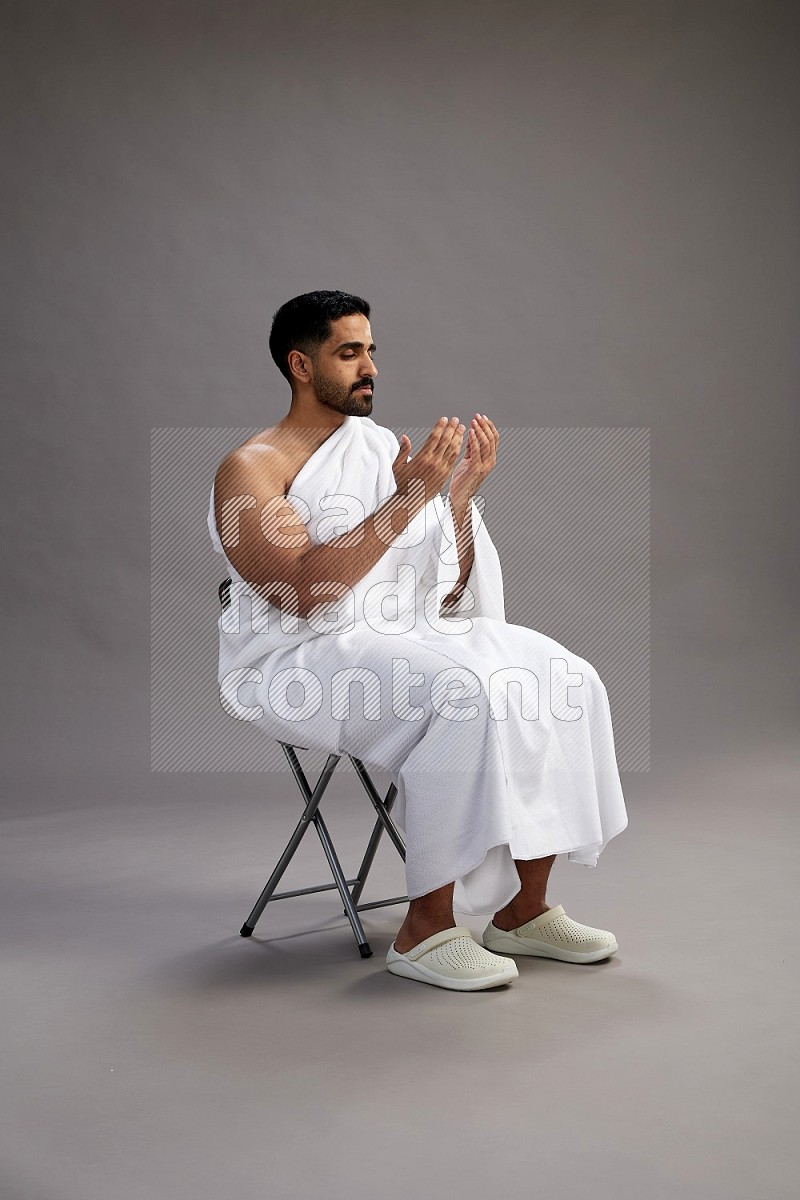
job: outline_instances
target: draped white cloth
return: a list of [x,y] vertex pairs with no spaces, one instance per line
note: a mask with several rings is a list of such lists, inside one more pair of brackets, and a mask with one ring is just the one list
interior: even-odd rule
[[[232,580],[232,604],[220,616],[219,680],[222,703],[232,715],[252,722],[269,736],[311,749],[354,756],[388,773],[398,790],[392,816],[405,836],[407,893],[413,899],[455,880],[454,908],[466,914],[493,914],[520,890],[514,861],[567,853],[569,861],[593,867],[606,844],[629,824],[616,761],[607,690],[593,666],[544,634],[506,622],[500,559],[475,503],[471,504],[475,560],[459,606],[440,617],[440,602],[458,579],[459,567],[451,507],[437,495],[387,548],[378,563],[356,585],[333,596],[329,587],[320,587],[321,604],[306,619],[294,617],[253,593],[228,559],[216,527],[212,486],[208,516],[209,534]],[[366,417],[348,416],[300,468],[287,497],[315,543],[328,542],[361,524],[397,488],[391,466],[400,448],[395,434]]]

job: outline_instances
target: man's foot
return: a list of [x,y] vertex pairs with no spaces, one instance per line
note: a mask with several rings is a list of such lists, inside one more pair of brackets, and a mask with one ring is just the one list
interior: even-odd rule
[[492,922],[497,929],[504,931],[511,931],[550,910],[546,904],[535,906],[528,906],[522,913],[518,909],[512,912],[511,905],[507,906],[494,915]]
[[397,951],[394,944],[389,949],[386,960],[388,970],[392,973],[452,990],[463,991],[484,990],[509,983],[518,977],[518,970],[512,959],[492,953],[474,940],[468,928],[458,925],[433,934],[405,953]]
[[437,917],[425,916],[421,917],[408,914],[394,940],[394,947],[400,954],[405,954],[425,940],[437,933],[456,927],[455,918],[451,910],[449,914],[441,914]]
[[589,963],[608,958],[618,950],[618,944],[612,932],[576,923],[564,913],[563,906],[558,905],[529,920],[513,930],[500,929],[492,920],[483,933],[483,943],[486,948],[499,954],[540,956],[575,963]]

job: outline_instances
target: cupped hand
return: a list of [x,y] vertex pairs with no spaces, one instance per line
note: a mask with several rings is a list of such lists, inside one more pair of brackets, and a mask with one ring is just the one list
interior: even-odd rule
[[468,435],[466,451],[464,457],[453,472],[450,487],[451,494],[468,493],[473,496],[483,482],[496,465],[499,440],[499,433],[491,420],[483,414],[476,414],[471,423]]
[[455,417],[451,418],[441,417],[420,449],[412,458],[408,457],[412,449],[410,440],[405,434],[401,435],[399,452],[393,463],[393,470],[399,494],[406,495],[415,487],[426,504],[437,495],[450,477],[462,446],[465,426]]

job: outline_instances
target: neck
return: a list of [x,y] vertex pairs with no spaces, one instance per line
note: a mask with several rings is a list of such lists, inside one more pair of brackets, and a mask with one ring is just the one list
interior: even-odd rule
[[315,398],[303,399],[293,396],[289,412],[279,423],[279,427],[286,431],[301,434],[313,432],[322,440],[339,427],[346,420],[346,415],[319,403]]

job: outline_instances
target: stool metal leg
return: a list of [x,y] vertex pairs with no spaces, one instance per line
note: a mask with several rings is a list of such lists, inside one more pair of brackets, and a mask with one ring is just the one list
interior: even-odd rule
[[294,750],[282,743],[301,790],[307,802],[302,815],[280,859],[249,916],[240,931],[242,937],[250,937],[256,924],[300,842],[314,820],[318,806],[325,788],[332,775],[340,756],[330,754],[312,794]]
[[[249,937],[269,901],[338,888],[362,958],[370,957],[372,953],[358,914],[359,909],[369,909],[407,901],[407,895],[362,905],[358,902],[376,853],[380,838],[385,828],[401,857],[405,860],[404,841],[389,814],[397,793],[396,785],[391,784],[384,801],[378,794],[362,762],[349,756],[378,815],[356,879],[346,879],[319,807],[321,798],[341,756],[331,753],[312,792],[293,745],[280,742],[305,801],[303,813],[280,859],[240,932],[242,937]],[[275,890],[302,838],[312,823],[315,827],[335,882],[275,894]]]
[[385,828],[379,818],[375,823],[363,858],[356,877],[356,881],[351,894],[354,902],[357,904],[362,892],[381,837]]
[[356,882],[351,894],[354,902],[358,903],[375,856],[380,839],[385,828],[390,835],[403,860],[405,861],[405,846],[401,836],[389,815],[397,793],[397,787],[393,783],[389,787],[385,801],[381,800],[366,772],[362,762],[350,756],[356,770],[378,814],[378,818],[374,827],[360,867],[357,873]]
[[383,801],[377,792],[361,760],[349,756],[376,811],[379,819],[385,828],[404,862],[406,855],[404,842],[397,828],[389,815],[390,810],[396,797],[397,791],[396,785],[391,784],[387,792],[386,801]]
[[362,958],[370,957],[372,953],[348,887],[347,882],[336,854],[326,826],[321,814],[317,812],[313,818],[314,823],[344,904],[346,914],[350,921],[359,949]]

